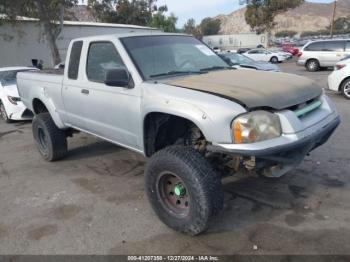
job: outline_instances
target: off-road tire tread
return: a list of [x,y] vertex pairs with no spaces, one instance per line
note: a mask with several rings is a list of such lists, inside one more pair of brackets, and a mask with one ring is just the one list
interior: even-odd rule
[[[210,164],[201,154],[191,147],[177,146],[170,146],[156,153],[150,160],[146,168],[145,175],[145,184],[148,197],[155,212],[162,221],[170,227],[177,231],[191,235],[195,235],[199,234],[207,229],[210,218],[219,212],[223,207],[223,194],[221,188],[221,180],[219,174],[214,170]],[[185,169],[187,186],[194,184],[198,194],[194,197],[192,196],[191,201],[195,201],[195,206],[199,209],[195,211],[197,215],[191,218],[187,224],[176,223],[176,219],[169,222],[169,214],[162,208],[161,204],[157,199],[157,193],[154,191],[157,173],[154,172],[155,169],[161,169],[164,164],[175,164],[183,169]],[[182,174],[176,174],[180,176]]]
[[54,122],[52,118],[48,112],[44,113],[42,113],[35,115],[33,119],[33,135],[35,140],[34,127],[34,125],[38,124],[43,126],[47,131],[49,136],[50,144],[51,142],[51,147],[49,147],[49,154],[46,156],[42,155],[44,159],[50,162],[56,161],[61,159],[67,155],[67,139],[65,131],[58,128]]

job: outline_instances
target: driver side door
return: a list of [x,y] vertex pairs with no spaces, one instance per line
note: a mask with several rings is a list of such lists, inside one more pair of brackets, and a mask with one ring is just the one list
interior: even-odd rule
[[138,144],[138,136],[140,125],[140,110],[141,100],[140,89],[132,85],[130,87],[112,86],[105,85],[105,78],[108,70],[115,69],[126,68],[126,67],[114,43],[107,41],[89,42],[85,64],[85,76],[82,82],[82,89],[81,100],[79,101],[86,125],[85,131],[104,138],[128,148],[140,150],[142,146]]

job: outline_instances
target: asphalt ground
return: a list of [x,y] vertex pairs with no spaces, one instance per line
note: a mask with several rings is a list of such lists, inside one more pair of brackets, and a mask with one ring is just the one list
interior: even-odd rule
[[[143,175],[146,159],[133,152],[85,134],[79,134],[69,139],[69,155],[63,160],[52,163],[45,162],[40,156],[33,141],[30,122],[19,122],[10,124],[0,123],[0,254],[178,254],[336,254],[350,254],[350,156],[349,152],[350,136],[350,102],[337,94],[328,92],[338,109],[342,119],[342,123],[328,143],[313,152],[305,160],[300,167],[280,179],[271,180],[249,177],[241,179],[229,178],[224,180],[225,198],[225,207],[223,212],[212,221],[208,231],[198,237],[190,237],[174,232],[159,221],[151,209],[144,192]],[[314,79],[322,86],[326,86],[326,80],[330,71],[325,70],[314,73],[306,72],[304,68],[296,66],[294,62],[288,62],[280,65],[283,71],[302,75]]]

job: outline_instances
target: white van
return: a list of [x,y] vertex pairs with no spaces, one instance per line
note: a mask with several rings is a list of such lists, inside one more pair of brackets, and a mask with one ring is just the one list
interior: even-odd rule
[[339,61],[346,56],[350,54],[350,39],[340,39],[336,40],[325,40],[313,41],[308,43],[303,47],[298,55],[299,58],[297,63],[298,65],[305,66],[307,70],[312,72],[317,71],[322,67],[330,67],[335,65]]

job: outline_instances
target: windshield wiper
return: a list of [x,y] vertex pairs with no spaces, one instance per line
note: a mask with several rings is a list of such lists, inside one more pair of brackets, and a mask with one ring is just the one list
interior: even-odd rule
[[202,74],[207,72],[197,71],[171,71],[167,72],[153,75],[148,76],[151,78],[152,78],[164,76],[173,76],[180,75],[197,74]]
[[213,67],[204,68],[200,69],[201,72],[210,71],[220,70],[229,69],[233,69],[232,67],[226,66],[211,66]]

